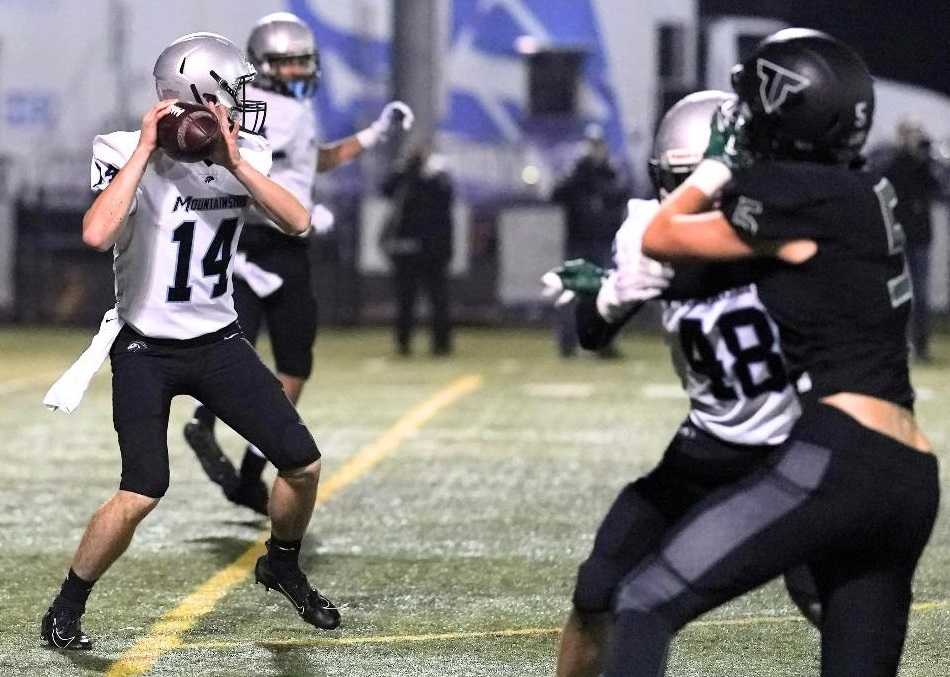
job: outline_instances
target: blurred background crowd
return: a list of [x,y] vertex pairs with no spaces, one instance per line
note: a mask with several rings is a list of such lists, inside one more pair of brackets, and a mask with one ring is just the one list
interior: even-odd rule
[[82,247],[79,223],[89,201],[89,161],[92,137],[99,132],[137,128],[141,114],[154,100],[151,66],[162,47],[178,35],[197,30],[218,31],[242,46],[258,17],[279,10],[293,11],[313,29],[324,70],[316,101],[318,134],[325,139],[340,138],[366,126],[391,96],[408,102],[416,113],[416,125],[346,167],[318,179],[316,197],[335,217],[333,226],[312,235],[313,282],[323,324],[352,325],[397,321],[396,351],[408,354],[416,313],[432,318],[431,352],[444,355],[452,351],[452,324],[553,323],[556,349],[567,358],[576,352],[572,326],[540,303],[539,275],[565,258],[583,257],[607,264],[612,234],[624,218],[626,199],[650,195],[647,163],[654,126],[668,105],[688,92],[705,88],[729,89],[728,71],[761,37],[790,24],[822,29],[852,44],[868,60],[877,82],[877,107],[868,160],[896,185],[917,301],[911,338],[918,358],[929,359],[928,331],[950,307],[950,243],[947,202],[950,191],[950,90],[947,3],[922,1],[909,8],[876,2],[860,3],[861,21],[854,21],[856,3],[754,0],[263,0],[252,2],[209,0],[0,0],[0,229],[0,318],[9,322],[92,324],[112,302],[111,256]]

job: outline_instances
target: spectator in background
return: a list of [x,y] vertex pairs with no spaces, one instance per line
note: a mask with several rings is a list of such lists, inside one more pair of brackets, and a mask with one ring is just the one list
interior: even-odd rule
[[910,328],[911,345],[917,360],[930,361],[929,342],[929,296],[928,291],[930,271],[929,253],[932,234],[931,217],[931,201],[938,196],[939,186],[931,161],[930,140],[919,121],[910,117],[899,121],[896,131],[897,145],[889,157],[884,158],[879,168],[894,186],[898,200],[894,213],[897,220],[902,226],[907,239],[906,252],[914,297]]
[[[556,185],[551,197],[552,202],[562,205],[565,211],[567,233],[565,259],[584,258],[606,268],[611,265],[611,250],[614,235],[624,219],[629,192],[620,175],[610,161],[608,148],[600,125],[592,124],[585,129],[584,151],[569,174]],[[561,357],[573,357],[578,345],[573,308],[569,306],[562,309],[558,317],[558,345]],[[619,355],[612,343],[597,353],[602,357],[615,357]]]
[[428,146],[421,146],[411,153],[403,168],[394,171],[385,181],[381,190],[392,202],[391,214],[381,233],[380,246],[391,262],[397,301],[397,315],[394,338],[397,354],[405,356],[411,355],[411,344],[415,321],[414,313],[417,293],[420,286],[424,287],[430,303],[432,330],[431,351],[434,356],[445,356],[452,352],[452,331],[449,307],[448,269],[453,253],[453,186],[450,176],[443,170],[441,157],[432,153]]

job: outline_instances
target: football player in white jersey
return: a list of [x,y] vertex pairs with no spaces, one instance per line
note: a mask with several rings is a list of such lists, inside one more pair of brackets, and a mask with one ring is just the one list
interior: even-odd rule
[[[242,335],[232,300],[230,272],[246,209],[254,204],[288,235],[304,233],[310,226],[310,214],[294,195],[266,176],[272,159],[267,141],[254,133],[264,118],[265,105],[245,98],[245,86],[256,74],[241,50],[224,37],[210,33],[194,33],[179,38],[161,53],[153,70],[159,102],[143,116],[141,131],[99,135],[93,143],[92,188],[99,194],[83,218],[83,242],[102,251],[113,249],[117,314],[104,318],[100,335],[110,335],[113,382],[113,415],[121,452],[122,470],[118,491],[96,511],[85,531],[61,590],[42,620],[41,638],[60,649],[91,649],[92,641],[82,632],[80,619],[93,584],[127,548],[139,522],[156,506],[168,487],[169,471],[166,437],[171,398],[181,394],[197,397],[254,444],[280,469],[270,497],[271,539],[255,570],[257,580],[289,597],[304,620],[321,628],[335,628],[341,619],[335,606],[310,586],[296,559],[315,501],[320,468],[320,451],[277,381]],[[206,104],[216,114],[222,135],[208,161],[187,164],[174,161],[157,146],[157,125],[178,99]]]
[[[562,634],[557,673],[561,677],[583,677],[599,675],[614,593],[622,578],[658,545],[665,531],[701,499],[719,487],[734,482],[760,466],[775,447],[784,441],[801,411],[794,389],[790,386],[777,339],[777,329],[759,299],[754,282],[758,272],[754,264],[678,265],[673,277],[656,262],[642,257],[638,243],[647,224],[658,209],[658,200],[630,200],[628,217],[615,237],[615,259],[624,274],[613,271],[602,281],[598,295],[580,296],[577,309],[579,338],[585,349],[597,349],[607,344],[646,299],[661,298],[663,325],[668,336],[675,367],[690,401],[690,412],[655,470],[623,488],[598,530],[592,553],[579,569],[571,613]],[[672,191],[699,164],[709,139],[710,119],[728,94],[708,90],[687,96],[666,113],[657,131],[650,172],[660,197]],[[785,579],[794,601],[817,624],[820,612],[807,570],[795,570]]]
[[[313,215],[316,229],[333,217],[322,205],[314,205],[314,181],[316,172],[326,172],[353,159],[382,140],[394,125],[408,131],[412,122],[412,112],[404,103],[396,101],[387,104],[374,124],[351,137],[319,145],[312,97],[320,81],[320,59],[312,31],[302,20],[289,12],[277,12],[259,19],[249,36],[247,54],[259,74],[247,94],[267,103],[268,116],[263,132],[273,151],[272,179],[291,192]],[[257,212],[251,215],[239,241],[234,290],[235,305],[244,335],[254,345],[263,322],[267,325],[278,377],[289,399],[296,404],[312,369],[312,350],[317,328],[317,308],[311,284],[309,238],[283,233],[265,213]],[[198,405],[193,420],[185,425],[184,435],[211,480],[220,485],[228,499],[266,515],[269,495],[261,476],[267,460],[253,443],[247,444],[239,473],[222,451],[214,436],[215,415],[209,408]]]

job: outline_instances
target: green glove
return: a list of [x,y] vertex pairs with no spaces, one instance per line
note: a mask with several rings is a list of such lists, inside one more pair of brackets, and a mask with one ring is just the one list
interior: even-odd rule
[[593,263],[583,259],[572,259],[565,262],[560,266],[549,271],[541,278],[544,286],[543,296],[547,298],[556,298],[555,305],[562,305],[571,301],[576,294],[588,296],[596,296],[600,289],[603,280],[607,275],[607,271]]
[[595,264],[584,259],[573,259],[564,262],[561,266],[554,271],[561,279],[564,289],[587,295],[596,295],[600,289],[603,278],[607,276],[607,271]]
[[754,157],[747,144],[743,130],[744,122],[739,116],[736,104],[730,101],[722,104],[713,115],[710,128],[710,138],[703,157],[721,162],[732,170],[747,168],[753,164]]

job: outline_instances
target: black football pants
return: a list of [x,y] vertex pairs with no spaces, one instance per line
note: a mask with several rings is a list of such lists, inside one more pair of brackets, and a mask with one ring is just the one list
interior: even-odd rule
[[280,470],[293,470],[307,466],[321,457],[315,442],[284,393],[281,384],[242,335],[239,326],[235,323],[217,332],[185,341],[144,337],[125,325],[111,348],[113,379],[113,420],[118,435],[122,461],[120,489],[155,498],[163,496],[169,484],[167,433],[171,400],[176,395],[190,395],[200,401],[245,439],[252,443]]
[[689,621],[801,564],[809,564],[815,577],[823,610],[822,639],[822,677],[893,677],[897,671],[907,626],[913,574],[934,522],[940,495],[936,456],[913,450],[866,428],[829,405],[809,405],[789,439],[776,453],[768,466],[736,484],[716,492],[696,506],[671,531],[659,549],[623,580],[615,598],[616,624],[608,652],[606,676],[658,677],[664,674],[668,647],[673,635]]

